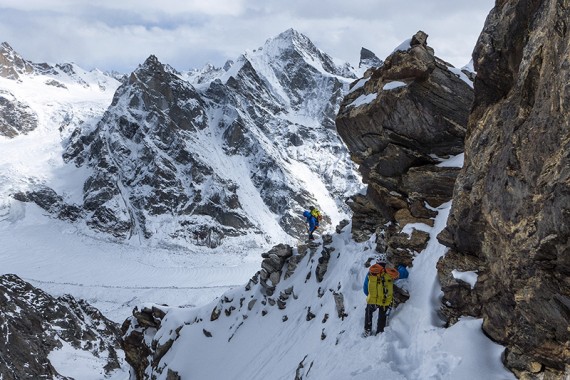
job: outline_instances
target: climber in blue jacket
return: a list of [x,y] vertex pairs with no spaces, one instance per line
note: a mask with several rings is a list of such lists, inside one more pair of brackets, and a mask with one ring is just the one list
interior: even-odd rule
[[306,219],[306,223],[308,223],[308,231],[309,237],[308,235],[309,240],[314,240],[314,236],[313,235],[314,231],[318,228],[319,224],[318,218],[315,216],[313,210],[315,210],[313,206],[312,208],[311,206],[310,211],[304,211],[303,215]]

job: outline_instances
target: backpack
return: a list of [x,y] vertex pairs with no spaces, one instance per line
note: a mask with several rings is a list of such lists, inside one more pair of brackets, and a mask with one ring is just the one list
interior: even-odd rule
[[369,275],[369,293],[367,299],[367,303],[382,306],[391,306],[393,299],[393,278],[385,272],[377,276]]
[[322,219],[322,216],[319,210],[315,208],[314,207],[311,211],[311,215],[316,218],[319,223]]
[[402,264],[401,264],[397,267],[399,274],[399,279],[404,279],[408,278],[409,274],[409,273],[406,267]]
[[[375,264],[370,267],[368,277],[368,290],[367,303],[383,306],[389,306],[392,304],[394,291],[393,289],[394,279],[397,278],[397,271],[393,269],[384,269],[380,264]],[[391,274],[387,271],[394,271],[395,273]]]

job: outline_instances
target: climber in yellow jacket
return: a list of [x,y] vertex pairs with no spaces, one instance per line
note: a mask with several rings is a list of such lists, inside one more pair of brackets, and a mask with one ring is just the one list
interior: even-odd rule
[[393,301],[393,282],[399,278],[399,271],[393,268],[387,267],[387,259],[386,254],[379,254],[376,260],[376,263],[371,266],[364,282],[363,290],[367,297],[367,304],[365,314],[364,336],[370,336],[372,328],[372,320],[374,311],[378,309],[379,313],[376,334],[383,332],[386,325],[387,315]]

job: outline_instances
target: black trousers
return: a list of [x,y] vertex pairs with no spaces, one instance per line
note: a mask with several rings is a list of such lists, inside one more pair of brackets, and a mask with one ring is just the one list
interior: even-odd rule
[[309,230],[309,239],[313,239],[314,238],[313,234],[316,229],[317,229],[317,227],[313,227],[315,228]]
[[387,317],[388,306],[381,306],[373,304],[367,304],[365,311],[365,323],[364,327],[365,331],[371,332],[373,315],[374,311],[377,310],[379,311],[376,334],[383,332],[386,325]]

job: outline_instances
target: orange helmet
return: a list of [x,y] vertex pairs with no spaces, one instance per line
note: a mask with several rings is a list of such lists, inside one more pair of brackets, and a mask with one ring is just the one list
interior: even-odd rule
[[384,269],[381,265],[377,264],[373,264],[369,269],[369,273],[373,275],[377,275],[381,274],[384,270]]

